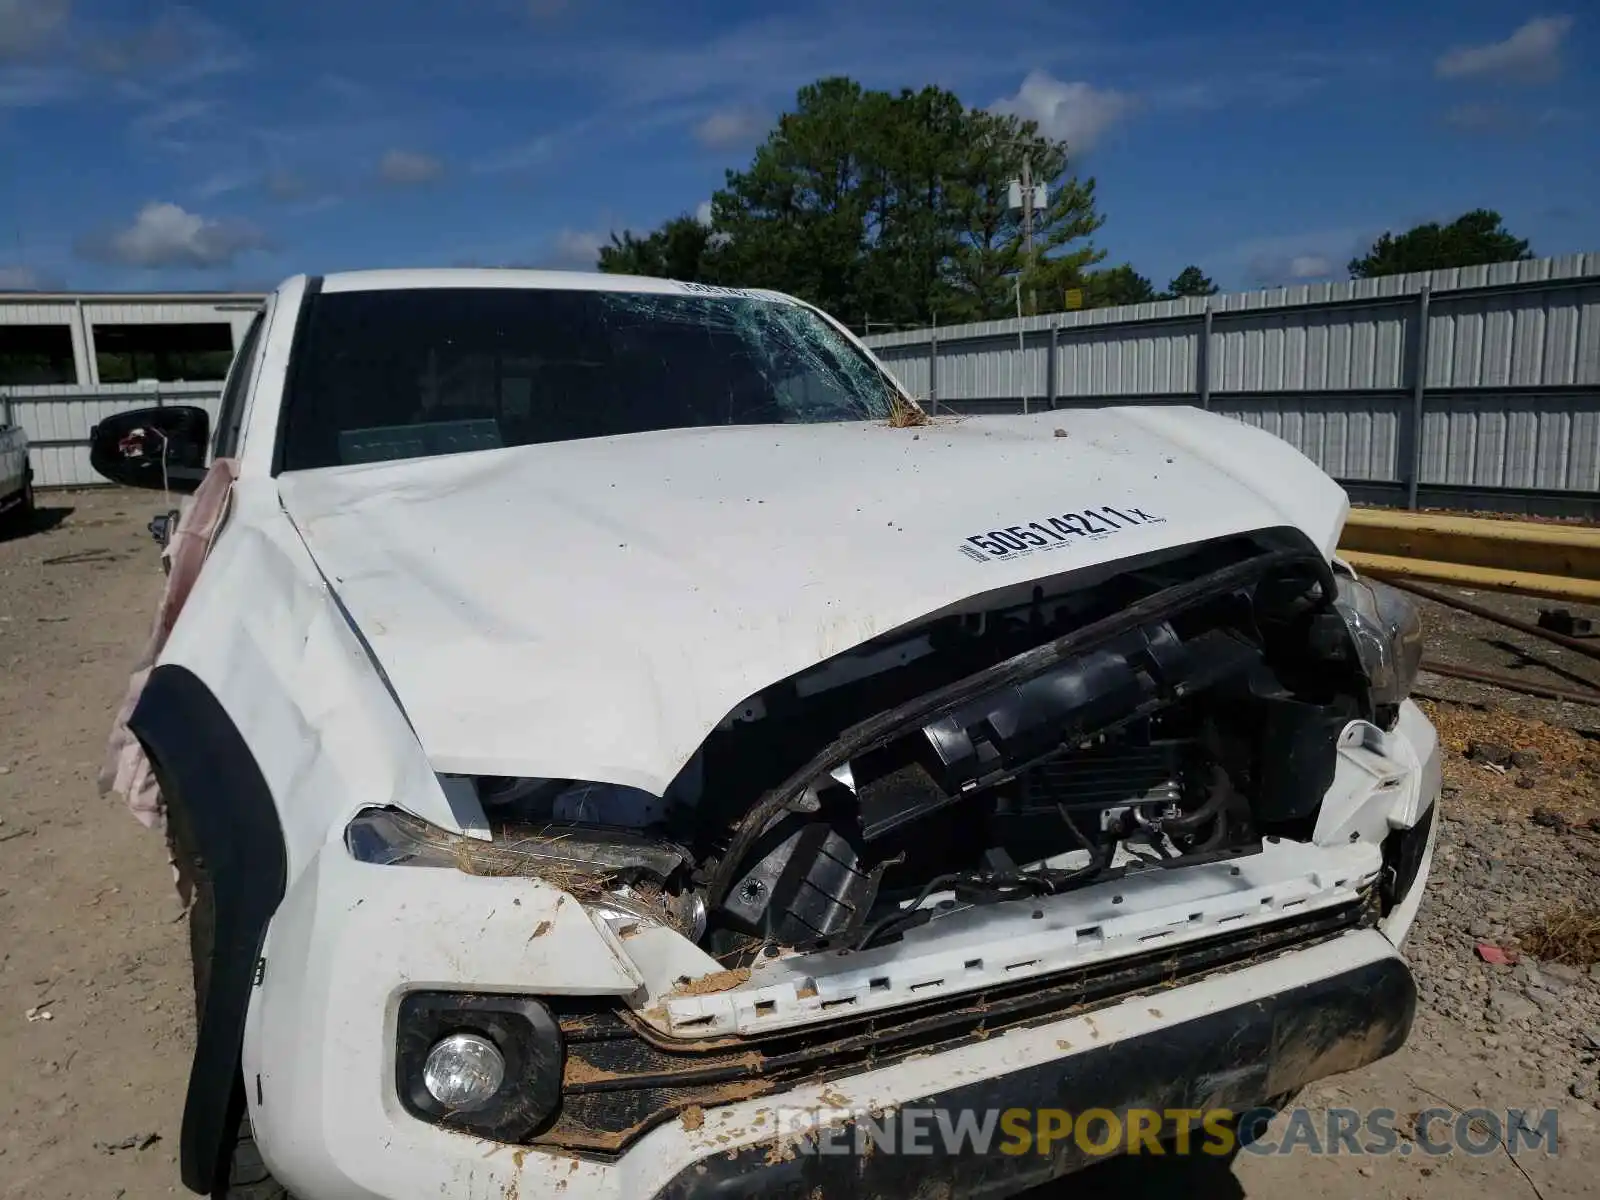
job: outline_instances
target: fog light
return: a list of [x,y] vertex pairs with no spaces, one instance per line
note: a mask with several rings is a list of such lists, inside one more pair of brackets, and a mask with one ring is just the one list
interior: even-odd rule
[[505,1079],[505,1061],[499,1049],[487,1038],[471,1033],[455,1033],[441,1039],[429,1051],[424,1064],[423,1080],[429,1094],[440,1104],[451,1110],[468,1111],[482,1107],[495,1097]]
[[538,1000],[527,996],[418,991],[401,998],[396,1029],[395,1081],[399,1101],[408,1113],[419,1120],[499,1142],[524,1145],[559,1115],[565,1052],[561,1032],[549,1009]]

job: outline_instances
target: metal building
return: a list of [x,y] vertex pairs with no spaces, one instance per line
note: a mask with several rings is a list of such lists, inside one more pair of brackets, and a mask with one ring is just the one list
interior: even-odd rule
[[229,361],[264,295],[227,293],[100,294],[82,293],[0,293],[0,424],[18,424],[28,433],[36,483],[43,487],[101,482],[88,466],[88,430],[111,413],[163,402],[201,404],[214,411]]

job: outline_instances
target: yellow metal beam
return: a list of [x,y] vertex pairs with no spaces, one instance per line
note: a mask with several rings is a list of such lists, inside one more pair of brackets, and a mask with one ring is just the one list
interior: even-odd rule
[[1359,572],[1494,591],[1515,593],[1590,604],[1600,603],[1600,579],[1579,578],[1547,573],[1405,557],[1344,549],[1341,545],[1340,556]]
[[1394,560],[1420,560],[1430,563],[1483,568],[1508,576],[1544,576],[1560,581],[1600,581],[1600,528],[1559,524],[1506,521],[1387,510],[1358,509],[1351,512],[1340,543],[1342,553],[1372,555]]

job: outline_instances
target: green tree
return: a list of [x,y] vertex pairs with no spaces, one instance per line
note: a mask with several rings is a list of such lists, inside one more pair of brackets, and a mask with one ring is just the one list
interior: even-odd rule
[[1177,298],[1215,295],[1219,290],[1218,286],[1195,265],[1188,265],[1170,281],[1164,298]]
[[1469,266],[1533,258],[1527,240],[1515,238],[1504,228],[1500,214],[1491,210],[1478,209],[1465,213],[1446,226],[1430,221],[1397,236],[1387,231],[1377,239],[1367,255],[1350,260],[1349,271],[1352,279]]
[[[964,138],[946,176],[948,205],[957,235],[957,246],[946,267],[951,289],[948,312],[956,320],[994,319],[1016,313],[1019,286],[1025,312],[1057,307],[1050,300],[1083,283],[1085,270],[1105,257],[1087,241],[1104,222],[1094,207],[1094,180],[1079,180],[1067,174],[1067,144],[1042,137],[1036,123],[1008,115],[971,110],[966,115]],[[1047,206],[1034,213],[1033,254],[1028,254],[1021,213],[1009,207],[1009,184],[1021,175],[1025,155],[1033,179],[1048,185]]]
[[687,281],[715,282],[719,267],[718,254],[719,245],[711,228],[692,216],[686,214],[671,219],[658,229],[642,237],[625,230],[620,236],[613,234],[609,245],[600,248],[599,267],[603,272],[671,278]]
[[[601,253],[601,269],[658,274],[692,271],[681,277],[779,289],[816,303],[857,329],[867,320],[903,325],[1001,317],[1015,311],[1019,282],[1024,300],[1057,296],[1104,256],[1087,242],[1103,220],[1094,209],[1094,183],[1067,174],[1067,145],[1043,137],[1033,122],[965,107],[956,95],[935,87],[891,93],[867,89],[847,78],[828,78],[804,87],[745,169],[727,171],[725,185],[713,197],[711,226],[701,236],[682,229],[674,242],[669,224],[648,235],[623,234]],[[1025,153],[1034,177],[1050,186],[1048,204],[1034,216],[1034,255],[1026,255],[1019,214],[1007,206],[1008,184],[1019,175]]]
[[1150,280],[1136,272],[1129,263],[1089,273],[1084,279],[1085,307],[1110,307],[1148,302],[1159,298]]
[[[826,79],[800,90],[795,112],[784,114],[745,172],[728,171],[725,186],[713,197],[713,227],[728,236],[725,252],[729,278],[743,285],[785,290],[807,299],[851,324],[859,325],[864,315],[862,268],[869,249],[869,217],[881,207],[882,170],[877,158],[890,99],[885,93],[867,91],[850,79]],[[879,319],[898,319],[885,313]]]

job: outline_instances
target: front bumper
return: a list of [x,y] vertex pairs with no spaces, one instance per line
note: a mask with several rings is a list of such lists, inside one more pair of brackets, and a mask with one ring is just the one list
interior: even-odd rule
[[[1416,1004],[1411,972],[1398,957],[1385,956],[1312,982],[1009,1073],[949,1088],[906,1107],[948,1113],[942,1128],[956,1128],[959,1114],[1051,1109],[1077,1115],[1100,1109],[1115,1116],[1114,1129],[1127,1130],[1133,1111],[1160,1114],[1186,1110],[1198,1125],[1201,1113],[1225,1108],[1237,1113],[1290,1094],[1318,1078],[1364,1065],[1395,1051],[1405,1040]],[[745,1146],[685,1167],[657,1195],[664,1200],[757,1197],[773,1200],[839,1195],[891,1197],[926,1195],[928,1181],[939,1181],[944,1197],[1008,1196],[1088,1165],[1127,1140],[1109,1137],[1107,1120],[1087,1139],[1059,1136],[1041,1150],[1038,1138],[993,1139],[986,1153],[974,1153],[970,1142],[953,1146],[936,1135],[916,1138],[914,1154],[901,1135],[897,1153],[885,1153],[875,1145],[884,1120],[878,1117],[863,1131],[851,1117],[823,1135],[805,1134],[786,1145],[777,1140]],[[874,1148],[870,1153],[848,1153],[858,1146]],[[1024,1118],[1018,1129],[1036,1128]]]
[[[1060,1139],[1050,1153],[949,1153],[936,1136],[928,1153],[808,1154],[819,1133],[839,1128],[829,1146],[853,1142],[853,1123],[912,1108],[983,1112],[992,1109],[1250,1109],[1330,1074],[1362,1066],[1397,1050],[1408,1032],[1415,1001],[1411,977],[1399,952],[1427,878],[1438,822],[1433,821],[1410,889],[1379,924],[1164,987],[1138,992],[876,1067],[849,1068],[750,1099],[705,1106],[652,1127],[610,1158],[490,1142],[425,1123],[402,1110],[394,1088],[396,1014],[403,994],[428,989],[613,997],[638,994],[643,984],[623,946],[565,895],[535,881],[478,878],[437,870],[423,898],[413,870],[357,864],[332,843],[290,890],[269,931],[262,979],[250,1012],[242,1063],[256,1140],[276,1177],[302,1200],[401,1200],[442,1195],[521,1200],[706,1196],[917,1195],[932,1180],[950,1197],[1006,1195],[1079,1167],[1089,1158],[1074,1139]],[[1356,829],[1371,859],[1382,825],[1408,829],[1434,806],[1439,787],[1438,746],[1431,729],[1413,709],[1401,731],[1410,759],[1405,786],[1329,812],[1331,842]]]
[[1054,1154],[875,1154],[842,1156],[806,1153],[809,1138],[851,1120],[916,1107],[987,1109],[1248,1109],[1331,1073],[1353,1069],[1394,1052],[1406,1038],[1415,1005],[1411,974],[1391,942],[1376,929],[1362,929],[1252,965],[1214,973],[1189,983],[878,1069],[713,1108],[655,1127],[612,1161],[492,1143],[417,1121],[392,1100],[392,1059],[386,1059],[369,1014],[334,996],[299,1028],[257,1043],[271,1058],[246,1062],[246,1080],[257,1141],[276,1176],[301,1200],[402,1200],[441,1195],[529,1200],[577,1195],[600,1198],[848,1194],[913,1197],[929,1179],[948,1183],[950,1197],[1004,1195],[1083,1165],[1074,1143],[1060,1142]]

